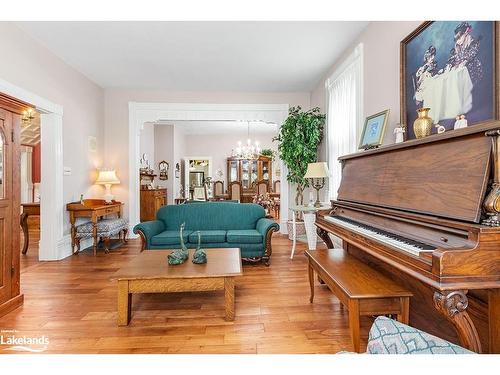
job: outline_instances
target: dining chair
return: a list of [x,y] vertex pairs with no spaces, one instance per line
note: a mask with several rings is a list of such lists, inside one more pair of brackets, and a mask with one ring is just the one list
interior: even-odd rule
[[236,200],[239,202],[241,201],[242,187],[241,182],[239,181],[234,181],[229,184],[228,189],[229,199],[232,200]]

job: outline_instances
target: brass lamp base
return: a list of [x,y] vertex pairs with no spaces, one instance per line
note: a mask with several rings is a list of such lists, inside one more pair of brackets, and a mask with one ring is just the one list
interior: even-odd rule
[[324,178],[319,178],[317,179],[313,179],[313,186],[317,193],[317,198],[315,204],[314,202],[314,207],[318,208],[322,206],[321,205],[319,194],[320,188],[321,190],[324,186],[325,182],[324,183]]

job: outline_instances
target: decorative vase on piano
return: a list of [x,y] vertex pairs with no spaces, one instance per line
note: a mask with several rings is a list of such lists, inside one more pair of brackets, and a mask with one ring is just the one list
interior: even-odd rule
[[430,108],[421,108],[417,110],[418,116],[413,125],[414,135],[415,133],[416,138],[423,138],[430,135],[432,131],[433,119],[428,116]]

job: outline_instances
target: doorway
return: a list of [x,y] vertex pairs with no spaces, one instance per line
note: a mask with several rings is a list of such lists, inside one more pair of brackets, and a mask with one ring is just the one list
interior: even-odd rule
[[[128,186],[129,194],[129,223],[132,229],[139,221],[139,199],[140,139],[140,134],[145,124],[150,123],[181,121],[241,121],[245,122],[250,120],[267,123],[282,124],[288,115],[289,104],[213,104],[191,103],[147,103],[129,102],[129,182]],[[286,224],[288,217],[288,211],[289,191],[288,184],[284,183],[281,187],[280,224],[281,232],[286,233]],[[286,166],[281,162],[277,169],[281,176],[287,176]],[[222,168],[216,168],[216,177],[219,169],[226,170]]]
[[40,233],[38,260],[59,260],[72,255],[70,234],[64,235],[64,220],[65,208],[63,196],[63,107],[4,80],[0,79],[0,92],[29,104],[40,114],[40,144],[43,151],[41,155],[41,181],[50,181],[50,184],[44,184],[40,186],[40,196],[43,203],[40,208],[40,220],[43,224]]

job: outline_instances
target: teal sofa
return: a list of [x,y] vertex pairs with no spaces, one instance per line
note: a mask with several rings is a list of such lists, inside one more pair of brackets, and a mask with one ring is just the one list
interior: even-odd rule
[[180,240],[179,229],[182,223],[186,223],[183,238],[187,247],[194,248],[197,243],[197,231],[201,231],[201,239],[203,248],[241,248],[241,257],[254,260],[260,259],[268,266],[272,251],[271,244],[271,237],[273,233],[279,230],[279,225],[272,220],[266,217],[265,211],[261,206],[252,203],[248,204],[219,202],[208,202],[201,204],[167,205],[159,209],[157,213],[157,219],[153,221],[142,222],[134,227],[134,233],[139,234],[142,240],[142,249],[174,249],[180,247]]

